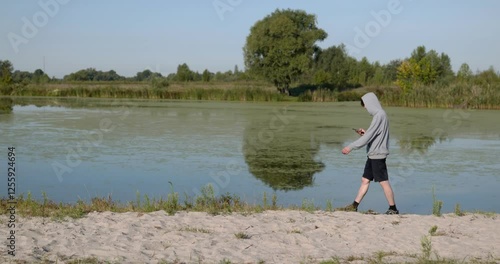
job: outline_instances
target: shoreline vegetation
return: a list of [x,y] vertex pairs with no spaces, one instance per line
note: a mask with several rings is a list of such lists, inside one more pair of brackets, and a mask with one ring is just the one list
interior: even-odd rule
[[[50,200],[44,191],[41,200],[34,199],[29,191],[25,197],[22,193],[15,200],[16,213],[26,217],[46,217],[55,219],[74,218],[81,218],[93,212],[110,212],[121,213],[128,212],[149,213],[157,211],[164,211],[170,215],[180,212],[206,212],[212,215],[239,213],[247,214],[258,213],[268,210],[278,211],[283,210],[296,210],[312,213],[316,211],[332,212],[337,211],[346,211],[341,207],[334,207],[331,200],[327,200],[324,208],[315,205],[313,200],[304,199],[300,205],[291,205],[287,207],[278,204],[276,194],[270,195],[264,192],[260,203],[250,204],[241,200],[238,196],[230,193],[215,195],[213,187],[209,184],[202,188],[200,195],[191,198],[186,193],[181,200],[179,193],[172,191],[164,197],[152,198],[147,195],[141,196],[140,192],[136,192],[136,200],[124,203],[113,200],[111,196],[105,197],[95,197],[86,202],[80,199],[75,203],[58,203]],[[458,216],[464,216],[468,214],[480,214],[495,218],[498,213],[481,211],[467,212],[461,210],[460,204],[456,204],[454,214]],[[12,201],[4,197],[0,197],[0,215],[8,214]],[[432,214],[439,217],[443,215],[441,212],[442,202],[433,198]],[[372,210],[359,212],[365,214],[379,214]]]
[[[234,70],[212,72],[206,69],[202,73],[193,70],[185,63],[178,65],[176,72],[164,74],[147,69],[128,77],[120,75],[114,70],[104,71],[93,68],[82,69],[68,74],[61,78],[51,77],[40,68],[32,72],[16,69],[9,60],[0,60],[0,97],[41,97],[104,98],[188,100],[201,100],[267,102],[326,102],[359,101],[361,96],[367,92],[375,92],[384,106],[438,108],[500,109],[500,73],[492,66],[487,69],[474,72],[467,63],[462,63],[457,72],[452,69],[451,59],[446,53],[420,46],[413,50],[410,56],[403,59],[394,59],[383,65],[379,61],[371,62],[365,57],[360,60],[350,56],[344,44],[322,49],[313,44],[326,36],[323,30],[313,27],[311,32],[287,32],[285,39],[275,43],[277,38],[259,34],[266,32],[265,28],[275,23],[281,23],[277,17],[288,16],[290,21],[298,25],[285,28],[312,29],[308,26],[315,23],[314,16],[299,10],[280,10],[256,23],[247,39],[245,47],[245,70],[240,70],[236,64]],[[310,40],[297,43],[293,36],[301,36]],[[267,47],[273,47],[274,51],[268,51]],[[308,20],[307,27],[301,24]],[[261,26],[263,30],[253,30]],[[290,48],[292,52],[282,52]]]
[[[180,199],[179,194],[172,189],[165,198],[151,199],[138,193],[136,201],[120,204],[108,197],[94,198],[89,202],[78,201],[75,205],[51,202],[44,192],[42,201],[33,200],[30,194],[16,198],[15,211],[20,217],[15,223],[22,223],[15,233],[18,240],[16,258],[0,258],[8,263],[140,263],[155,261],[161,263],[274,263],[280,257],[284,263],[338,264],[343,263],[496,263],[500,260],[496,250],[498,231],[487,228],[498,223],[497,213],[474,212],[465,214],[457,204],[454,213],[441,214],[438,208],[433,208],[433,215],[375,215],[371,211],[356,213],[338,212],[329,201],[324,209],[316,207],[312,201],[304,200],[301,205],[285,208],[278,205],[276,194],[269,197],[265,192],[260,203],[252,205],[243,202],[236,196],[228,194],[216,196],[211,185],[203,187],[199,196]],[[3,197],[0,201],[0,224],[5,224],[8,218],[7,210],[12,210],[12,203]],[[281,250],[272,254],[266,249],[271,246]],[[308,255],[302,255],[302,247],[307,248]],[[434,206],[443,204],[434,198]],[[384,243],[376,243],[381,237],[385,237]],[[43,225],[43,233],[36,231]],[[193,252],[197,252],[193,259]]]
[[[11,263],[137,263],[153,262],[160,263],[275,263],[277,259],[284,263],[332,264],[349,263],[417,263],[421,264],[496,263],[500,260],[496,250],[498,231],[486,227],[496,226],[498,213],[482,212],[465,213],[457,203],[454,213],[441,214],[442,201],[437,200],[433,189],[433,215],[377,215],[372,211],[356,213],[335,209],[329,200],[324,209],[315,206],[313,201],[305,199],[301,205],[285,207],[278,205],[278,196],[264,192],[261,201],[252,205],[244,202],[237,196],[228,193],[216,195],[212,184],[205,185],[197,196],[189,197],[185,192],[182,199],[171,182],[170,189],[166,196],[158,199],[136,193],[136,200],[126,203],[114,202],[111,197],[96,197],[87,202],[80,200],[73,204],[56,203],[50,200],[46,193],[42,193],[42,200],[33,199],[29,191],[25,197],[21,194],[12,202],[12,197],[0,199],[0,224],[5,224],[14,217],[16,225],[22,223],[15,232],[16,257],[7,259],[0,256],[0,261]],[[373,243],[380,242],[381,236],[386,238],[385,243]],[[43,232],[36,231],[43,225]],[[275,248],[270,254],[269,247]]]
[[182,82],[172,83],[164,87],[157,87],[151,83],[137,82],[96,82],[31,84],[21,87],[0,89],[0,94],[3,98],[0,102],[0,111],[5,111],[6,97],[46,97],[79,98],[139,99],[194,100],[230,101],[253,102],[330,102],[359,101],[362,95],[367,92],[375,92],[385,106],[424,108],[443,108],[500,109],[500,83],[489,85],[481,85],[466,83],[457,83],[445,86],[441,85],[419,86],[406,93],[397,86],[369,86],[344,90],[298,86],[290,90],[290,95],[280,93],[271,85],[264,82],[254,81],[235,81],[233,82],[214,82],[210,83]]

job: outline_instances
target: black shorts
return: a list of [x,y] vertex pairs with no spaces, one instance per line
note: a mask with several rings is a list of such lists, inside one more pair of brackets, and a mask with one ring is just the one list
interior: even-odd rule
[[366,162],[364,170],[363,177],[371,181],[380,182],[389,180],[388,179],[388,174],[386,164],[386,159],[370,159],[368,158]]

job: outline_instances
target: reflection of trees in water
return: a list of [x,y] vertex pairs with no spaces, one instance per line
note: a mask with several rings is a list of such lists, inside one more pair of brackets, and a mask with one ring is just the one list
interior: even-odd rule
[[0,114],[7,114],[12,112],[13,108],[13,100],[10,98],[0,98]]
[[413,151],[417,151],[421,154],[425,154],[429,149],[431,147],[438,142],[441,142],[447,139],[445,136],[436,137],[425,135],[420,135],[418,136],[407,136],[399,139],[398,144],[400,148],[403,153],[408,154],[415,152]]
[[243,151],[245,160],[249,167],[249,171],[256,177],[275,190],[297,190],[313,184],[315,173],[322,171],[325,165],[321,162],[314,159],[319,150],[319,142],[311,141],[309,133],[305,132],[296,132],[292,125],[283,126],[283,131],[273,130],[269,128],[247,127],[244,132],[244,136]]

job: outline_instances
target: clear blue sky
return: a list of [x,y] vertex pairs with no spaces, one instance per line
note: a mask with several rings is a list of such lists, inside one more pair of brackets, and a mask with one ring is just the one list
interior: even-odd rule
[[[486,69],[493,65],[498,72],[500,65],[500,1],[494,0],[470,1],[460,0],[398,0],[355,1],[325,0],[310,1],[298,0],[150,0],[146,1],[122,0],[2,0],[0,6],[0,60],[11,60],[15,69],[31,71],[42,68],[45,56],[45,70],[49,76],[61,77],[74,71],[91,67],[105,71],[113,69],[120,75],[133,76],[139,71],[150,69],[165,75],[174,72],[179,64],[187,63],[192,70],[201,72],[207,67],[211,72],[233,70],[235,65],[244,69],[242,50],[251,26],[257,21],[279,8],[301,9],[317,16],[318,26],[328,32],[328,38],[318,45],[325,48],[342,43],[356,48],[356,28],[364,32],[367,25],[372,25],[368,44],[357,50],[350,48],[350,54],[359,59],[365,56],[371,61],[386,63],[393,59],[408,57],[417,46],[424,45],[429,49],[447,53],[451,58],[455,72],[463,62],[467,62],[473,71]],[[381,25],[371,13],[392,10],[390,19],[384,18],[388,25]],[[26,30],[26,20],[33,24],[37,32]],[[396,10],[387,8],[390,2],[400,2]],[[42,7],[43,3],[52,3],[47,11]],[[214,3],[228,10],[215,9]],[[12,46],[12,38],[19,42]],[[378,32],[375,24],[379,25]]]

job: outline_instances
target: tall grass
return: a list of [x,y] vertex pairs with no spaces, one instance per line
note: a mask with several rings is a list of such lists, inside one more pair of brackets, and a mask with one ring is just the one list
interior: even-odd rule
[[393,106],[420,107],[435,108],[433,107],[448,108],[462,108],[485,109],[500,109],[500,83],[486,84],[481,85],[469,83],[455,83],[448,85],[440,84],[436,84],[428,86],[416,86],[407,94],[403,94],[400,88],[395,87],[380,89],[382,88],[375,89],[379,96],[383,104]]
[[421,240],[421,244],[422,254],[420,261],[426,263],[424,262],[430,261],[430,259],[432,251],[432,243],[430,237],[431,236],[422,236]]
[[303,199],[301,207],[301,210],[303,210],[307,212],[312,213],[317,209],[315,205],[314,206],[314,201],[312,200],[307,199]]
[[325,209],[326,211],[331,212],[334,210],[333,207],[332,201],[330,200],[331,199],[327,200]]
[[402,90],[398,87],[367,87],[339,92],[335,90],[322,89],[312,90],[307,90],[298,96],[298,101],[303,102],[329,102],[352,101],[359,101],[362,95],[367,92],[375,92],[383,104],[389,106],[419,107],[434,108],[462,108],[485,109],[500,109],[500,83],[480,84],[460,82],[449,84],[441,84],[439,83],[428,86],[416,85],[408,94],[403,94]]
[[338,92],[337,90],[321,89],[315,90],[308,90],[298,96],[298,102],[329,102],[352,101],[359,101],[362,95],[362,94],[357,91],[348,91]]
[[[136,212],[147,213],[157,211],[164,211],[171,215],[179,211],[188,211],[207,212],[213,215],[224,213],[240,212],[245,214],[250,213],[258,213],[264,210],[281,210],[286,209],[297,210],[301,210],[312,213],[320,208],[315,206],[314,200],[304,199],[301,205],[292,205],[285,207],[277,205],[277,198],[275,192],[272,196],[270,205],[266,193],[263,195],[262,204],[249,204],[241,201],[240,197],[228,193],[216,196],[213,187],[209,185],[202,187],[200,195],[191,198],[186,194],[182,205],[178,193],[174,191],[173,184],[170,191],[165,198],[151,198],[146,195],[141,196],[139,192],[136,193],[136,200],[126,203],[120,203],[113,200],[111,196],[105,197],[95,197],[86,202],[80,199],[75,203],[56,203],[50,200],[46,193],[42,193],[42,198],[40,201],[32,199],[32,195],[29,191],[26,196],[21,194],[16,198],[16,212],[23,216],[58,218],[72,217],[70,218],[80,218],[91,212],[103,212],[107,211],[116,212]],[[12,203],[8,198],[0,198],[0,215],[7,214]],[[331,200],[327,200],[326,211],[330,212],[334,211]],[[495,213],[481,212],[491,217],[495,217]]]
[[395,86],[378,87],[363,87],[352,90],[341,91],[328,89],[317,89],[313,86],[304,89],[293,96],[284,95],[277,92],[276,88],[265,82],[242,82],[238,81],[230,82],[168,82],[162,78],[149,82],[79,82],[18,85],[0,87],[0,96],[39,96],[62,97],[121,98],[195,100],[256,101],[280,101],[323,102],[358,101],[364,93],[371,91],[376,93],[383,104],[388,106],[458,108],[491,109],[500,109],[500,83],[490,82],[455,82],[450,84],[438,83],[428,86],[416,85],[405,95],[400,88]]
[[37,86],[33,87],[27,87],[15,90],[8,95],[13,96],[42,96],[65,97],[105,98],[126,98],[149,99],[171,99],[194,100],[212,100],[235,101],[285,101],[287,97],[277,92],[260,88],[239,88],[231,89],[209,88],[188,88],[184,90],[174,90],[160,86],[156,87],[143,87],[123,88],[116,86],[105,86],[101,87],[81,86],[72,87],[61,89],[49,89],[43,86]]
[[441,200],[437,200],[436,198],[434,185],[432,189],[433,207],[433,215],[437,216],[441,216],[442,215],[441,211],[443,203]]
[[171,83],[163,79],[154,79],[150,82],[76,82],[20,85],[14,85],[7,87],[0,87],[0,96],[39,96],[62,97],[80,97],[103,98],[126,98],[149,99],[172,99],[195,100],[219,100],[242,101],[282,101],[291,99],[289,97],[278,93],[276,89],[268,84],[260,82],[212,82],[208,83],[204,82],[187,82],[183,83],[175,82]]
[[455,207],[454,211],[455,215],[460,216],[464,216],[465,214],[461,209],[461,207],[459,203],[458,202],[455,206]]
[[383,104],[389,106],[419,107],[436,108],[462,108],[485,109],[500,109],[500,83],[480,84],[458,82],[450,84],[441,84],[439,83],[427,86],[416,86],[408,93],[404,94],[401,88],[396,86],[378,87],[364,87],[356,89],[339,92],[335,90],[322,89],[312,90],[307,90],[298,96],[298,102],[329,102],[358,101],[365,92],[375,92]]

